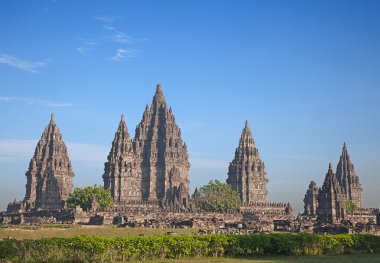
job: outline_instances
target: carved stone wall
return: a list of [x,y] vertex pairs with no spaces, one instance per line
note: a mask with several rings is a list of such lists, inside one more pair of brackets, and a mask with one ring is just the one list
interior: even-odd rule
[[121,203],[128,203],[132,200],[140,200],[159,203],[161,207],[167,206],[174,207],[182,207],[187,208],[189,205],[189,174],[190,164],[188,160],[188,153],[186,144],[183,142],[180,128],[178,126],[171,108],[168,109],[161,85],[158,85],[150,108],[147,104],[141,122],[137,125],[133,142],[130,141],[129,136],[124,120],[120,122],[105,168],[105,172],[103,176],[105,188],[110,190],[115,200]]
[[45,129],[37,146],[33,157],[30,162],[28,171],[26,173],[27,180],[26,189],[26,194],[24,200],[27,209],[33,208],[52,209],[60,209],[64,207],[64,202],[72,191],[73,187],[73,179],[74,175],[68,155],[66,146],[62,138],[60,131],[55,122],[53,113],[49,124]]
[[105,188],[110,190],[111,195],[116,203],[120,204],[126,201],[141,200],[141,173],[140,164],[136,158],[133,149],[132,141],[130,138],[125,121],[124,116],[122,116],[116,133],[113,141],[111,150],[108,156],[108,162],[105,163],[105,171],[103,175],[104,184]]
[[362,198],[362,190],[359,178],[356,174],[354,167],[349,156],[346,144],[344,144],[338,165],[336,174],[333,173],[330,165],[329,171],[325,178],[324,185],[318,192],[318,201],[316,205],[315,200],[315,195],[317,190],[316,186],[312,185],[314,182],[310,184],[304,199],[304,215],[313,216],[313,211],[317,211],[318,216],[318,220],[321,220],[329,222],[337,222],[340,220],[347,219],[345,208],[346,201],[351,201],[355,203],[359,209],[362,208],[363,199]]
[[340,160],[337,167],[336,176],[344,191],[347,200],[354,202],[360,209],[362,206],[362,201],[363,203],[362,194],[362,190],[359,178],[356,174],[354,167],[354,165],[352,164],[345,142],[343,148]]
[[331,223],[335,223],[345,218],[345,204],[346,198],[342,187],[336,177],[334,173],[330,164],[322,187],[319,189],[318,198],[317,216],[318,220],[325,221]]
[[302,214],[309,216],[316,216],[316,211],[318,204],[318,198],[317,200],[318,195],[318,191],[319,189],[314,181],[311,181],[311,182],[307,191],[304,198],[304,213]]
[[258,202],[267,202],[267,182],[265,164],[260,159],[259,152],[256,147],[247,121],[243,130],[238,147],[235,152],[235,156],[231,164],[230,162],[227,182],[233,189],[240,193],[243,206],[250,206],[251,203]]

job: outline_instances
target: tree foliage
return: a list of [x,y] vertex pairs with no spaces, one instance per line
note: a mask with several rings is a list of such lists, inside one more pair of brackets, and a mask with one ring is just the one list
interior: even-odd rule
[[74,193],[71,193],[67,201],[68,208],[69,207],[74,208],[78,205],[80,205],[82,209],[87,210],[90,208],[92,201],[93,201],[95,197],[97,201],[98,202],[100,207],[104,209],[110,207],[113,203],[113,201],[109,191],[100,186],[99,186],[93,185],[95,186],[90,186],[82,188],[75,188],[73,192]]
[[207,185],[203,186],[197,191],[194,193],[194,197],[196,204],[198,208],[207,211],[219,211],[238,210],[241,205],[241,201],[239,193],[233,190],[231,186],[225,183],[221,183],[220,181],[216,180],[211,180]]
[[353,201],[350,200],[345,203],[346,207],[346,212],[351,215],[352,215],[357,211],[358,207]]

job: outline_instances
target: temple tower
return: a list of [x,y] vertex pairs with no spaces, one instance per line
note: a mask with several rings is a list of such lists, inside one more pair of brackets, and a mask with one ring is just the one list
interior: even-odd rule
[[235,152],[235,157],[229,166],[229,169],[227,183],[235,190],[240,193],[243,206],[249,206],[254,203],[267,201],[267,187],[268,181],[266,177],[265,163],[260,160],[259,152],[255,145],[247,120],[240,139],[239,145]]
[[315,216],[318,204],[318,198],[317,200],[318,194],[318,190],[319,190],[315,182],[313,181],[312,180],[307,191],[304,198],[304,213],[302,214],[309,216]]
[[[150,107],[146,106],[141,122],[137,125],[135,135],[133,142],[133,146],[136,157],[140,159],[141,166],[142,182],[141,187],[143,200],[156,201],[161,202],[163,205],[173,203],[176,196],[181,196],[180,204],[186,206],[189,197],[188,193],[189,189],[189,174],[190,164],[188,160],[188,153],[186,145],[182,139],[181,131],[177,124],[171,108],[168,109],[161,85],[157,85],[157,89]],[[185,192],[188,194],[183,198]]]
[[326,221],[330,223],[334,223],[338,222],[345,217],[345,200],[346,202],[344,191],[336,177],[334,173],[330,163],[323,185],[319,190],[318,199],[317,216],[318,220]]
[[64,202],[72,191],[73,189],[73,179],[74,175],[67,151],[67,148],[62,138],[60,131],[55,122],[53,113],[49,124],[45,129],[36,147],[34,155],[30,162],[28,171],[26,173],[27,180],[26,189],[26,194],[24,200],[27,208],[60,209],[64,207]]
[[362,194],[362,190],[359,178],[356,174],[354,167],[352,163],[345,143],[344,144],[341,155],[340,160],[337,166],[336,176],[343,189],[345,195],[347,200],[350,200],[356,204],[359,208],[362,207],[362,201],[363,203]]
[[123,114],[122,116],[112,144],[111,150],[108,156],[108,161],[106,162],[103,177],[105,189],[109,189],[115,203],[120,204],[133,200],[141,200],[141,176],[140,163],[136,159],[133,150],[132,140],[130,138]]

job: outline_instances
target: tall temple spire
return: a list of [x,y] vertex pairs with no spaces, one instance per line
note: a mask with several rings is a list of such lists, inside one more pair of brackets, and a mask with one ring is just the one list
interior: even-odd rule
[[107,158],[108,161],[106,162],[103,176],[104,184],[105,189],[109,189],[112,197],[116,203],[120,203],[132,200],[139,200],[141,197],[140,189],[141,185],[140,168],[138,163],[134,158],[132,142],[125,122],[124,115],[121,115],[121,119],[113,140],[111,150]]
[[24,200],[28,208],[57,209],[63,208],[63,201],[67,199],[73,188],[73,179],[74,175],[68,155],[66,146],[62,139],[62,136],[55,122],[54,115],[52,113],[49,125],[45,129],[36,147],[34,155],[31,160],[28,171],[26,173],[27,178],[26,193]]
[[362,190],[359,178],[356,174],[354,167],[351,161],[350,156],[347,149],[346,143],[344,143],[342,151],[339,162],[337,168],[336,176],[343,189],[347,199],[355,203],[358,207],[362,207],[362,201],[363,203],[362,194]]
[[248,130],[249,128],[248,120],[246,120],[245,123],[245,130]]
[[190,167],[187,150],[181,135],[180,129],[176,123],[172,111],[168,110],[163,93],[161,85],[158,83],[151,107],[144,112],[142,120],[137,126],[133,143],[135,154],[140,157],[142,180],[142,198],[146,200],[170,203],[170,205],[174,205],[176,199],[178,202],[181,195],[180,206],[185,198],[188,201],[188,196],[182,196],[189,191],[189,176],[188,172]]
[[253,203],[258,202],[267,202],[267,185],[268,181],[266,177],[266,171],[264,162],[260,161],[259,152],[255,146],[253,137],[247,121],[246,120],[245,126],[242,132],[238,147],[235,152],[235,156],[229,167],[227,183],[231,185],[233,189],[240,193],[241,198],[243,205],[248,206]]

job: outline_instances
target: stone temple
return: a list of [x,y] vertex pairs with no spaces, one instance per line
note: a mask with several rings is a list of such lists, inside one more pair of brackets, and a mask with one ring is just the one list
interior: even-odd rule
[[264,162],[260,158],[258,149],[256,148],[252,133],[247,121],[240,137],[239,144],[235,152],[235,156],[229,166],[228,177],[226,181],[232,188],[240,194],[242,205],[239,211],[244,211],[255,215],[263,220],[270,220],[289,217],[292,213],[292,209],[289,203],[277,202],[268,202],[267,198],[268,192],[267,190],[268,180],[266,176],[266,170]]
[[318,220],[333,223],[338,222],[346,218],[346,202],[350,201],[356,204],[359,212],[364,216],[368,213],[371,213],[370,209],[362,208],[362,190],[359,178],[356,173],[348,152],[346,144],[344,144],[336,172],[335,174],[330,163],[330,165],[323,184],[321,188],[317,187],[316,183],[312,181],[305,195],[304,202],[304,215],[318,218]]
[[[130,136],[124,116],[121,116],[104,168],[103,179],[105,189],[109,190],[115,204],[109,208],[101,209],[96,199],[92,200],[91,207],[85,211],[79,205],[74,209],[67,207],[65,203],[73,189],[73,173],[65,143],[52,115],[49,123],[42,135],[26,173],[27,181],[25,197],[23,201],[9,203],[6,212],[0,212],[0,225],[69,223],[97,225],[112,224],[123,227],[150,227],[163,228],[192,227],[211,228],[225,233],[241,224],[248,233],[279,231],[325,233],[326,229],[334,233],[355,225],[357,233],[380,233],[380,228],[373,223],[380,225],[380,209],[363,208],[362,191],[361,186],[345,144],[335,174],[330,164],[322,188],[318,188],[315,182],[311,182],[304,198],[305,208],[304,214],[294,217],[290,204],[283,202],[268,202],[268,182],[265,164],[261,159],[247,121],[246,122],[232,161],[229,165],[227,183],[240,194],[242,204],[239,211],[209,212],[199,210],[189,195],[189,172],[190,166],[187,147],[182,138],[181,131],[176,122],[172,109],[168,107],[161,86],[158,84],[151,105],[146,107],[141,121],[136,127],[134,137]],[[360,208],[354,214],[348,215],[345,209],[348,200],[356,204]]]
[[34,208],[49,209],[60,209],[64,207],[64,202],[72,191],[73,187],[73,179],[74,175],[68,155],[66,146],[62,138],[60,131],[55,122],[53,113],[49,124],[45,129],[36,147],[34,155],[30,162],[28,171],[26,173],[27,180],[26,189],[26,195],[24,199],[24,206],[28,209]]
[[136,201],[141,200],[141,169],[139,161],[136,157],[133,148],[133,144],[127,129],[127,127],[123,115],[122,117],[113,141],[111,150],[108,156],[108,162],[105,163],[105,173],[103,174],[104,186],[105,188],[110,190],[111,195],[116,203],[122,203],[128,201],[134,200]]
[[304,214],[306,214],[312,216],[316,216],[316,211],[318,204],[318,193],[319,189],[317,186],[316,182],[312,181],[311,182],[307,191],[304,198]]
[[359,178],[356,174],[354,167],[354,165],[352,164],[345,142],[343,148],[340,160],[337,166],[336,176],[339,182],[343,189],[344,194],[348,200],[350,200],[356,204],[359,208],[362,207],[362,201],[363,203],[362,194],[362,190]]
[[141,122],[137,125],[133,142],[130,138],[123,116],[119,124],[105,168],[103,178],[105,188],[110,190],[115,202],[120,205],[127,205],[139,201],[153,203],[157,203],[160,207],[185,208],[189,208],[189,174],[190,164],[188,160],[188,153],[186,144],[183,142],[180,128],[178,126],[171,108],[168,109],[161,85],[157,85],[157,89],[150,107],[146,106]]
[[232,188],[240,194],[243,206],[249,206],[253,203],[258,202],[267,202],[267,185],[268,181],[266,177],[266,171],[264,162],[261,161],[258,150],[255,145],[253,137],[247,121],[246,122],[239,143],[239,145],[235,152],[235,157],[229,166],[229,169],[227,183],[232,186]]
[[318,198],[317,215],[320,220],[325,220],[332,223],[335,222],[339,222],[341,218],[344,218],[346,197],[344,193],[343,189],[341,185],[333,171],[330,163],[329,168],[324,181],[322,188],[319,190],[317,200]]

